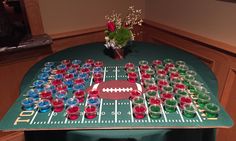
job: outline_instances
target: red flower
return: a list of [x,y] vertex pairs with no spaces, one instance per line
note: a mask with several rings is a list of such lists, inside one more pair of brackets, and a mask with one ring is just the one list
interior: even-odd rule
[[114,32],[116,27],[114,22],[108,22],[107,25],[109,31]]

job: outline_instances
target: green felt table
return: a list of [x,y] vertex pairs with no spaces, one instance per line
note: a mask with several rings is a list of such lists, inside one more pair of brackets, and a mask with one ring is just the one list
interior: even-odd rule
[[[226,128],[230,127],[234,124],[231,119],[221,106],[219,116],[217,120],[209,120],[199,112],[199,115],[192,119],[182,116],[181,112],[177,110],[177,112],[173,114],[169,114],[167,113],[159,119],[152,119],[148,116],[141,120],[133,119],[129,109],[131,104],[129,100],[103,100],[102,109],[100,107],[100,112],[96,118],[91,120],[86,119],[82,113],[78,120],[74,121],[67,120],[65,117],[65,112],[57,113],[51,111],[47,113],[39,113],[35,109],[33,113],[26,113],[25,116],[21,112],[20,103],[32,83],[36,78],[44,64],[49,61],[56,62],[66,59],[71,59],[69,60],[78,59],[84,61],[90,58],[103,61],[105,65],[107,73],[106,74],[106,81],[117,79],[126,79],[123,66],[128,62],[133,62],[137,67],[140,60],[146,60],[150,62],[157,59],[163,60],[167,58],[173,59],[174,61],[181,60],[185,61],[190,68],[191,69],[197,72],[197,80],[203,83],[210,93],[212,102],[220,105],[217,99],[217,81],[214,75],[206,65],[194,56],[181,50],[166,45],[158,44],[157,45],[141,42],[132,42],[127,54],[124,59],[118,61],[113,59],[109,56],[102,43],[93,43],[70,48],[59,52],[47,57],[36,64],[29,70],[22,81],[20,89],[20,95],[12,107],[5,116],[1,122],[0,129],[9,131],[20,130],[26,131],[37,130],[67,130],[90,129],[123,129],[125,134],[125,129],[151,129],[166,128],[164,129],[179,128],[181,129],[186,128]],[[20,122],[14,125],[15,120],[19,117],[28,121],[26,122]],[[85,103],[80,103],[80,109],[84,108]],[[87,82],[86,86],[93,85],[92,83]],[[94,131],[90,131],[95,134],[99,132],[98,130]],[[148,133],[157,131],[148,130]],[[147,130],[138,130],[142,131],[144,134]],[[110,114],[116,112],[121,114]],[[133,133],[136,135],[140,133]]]

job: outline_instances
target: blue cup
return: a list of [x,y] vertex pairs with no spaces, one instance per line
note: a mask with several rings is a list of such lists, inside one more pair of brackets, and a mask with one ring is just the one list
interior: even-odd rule
[[27,96],[34,99],[34,100],[38,100],[39,99],[39,95],[40,91],[39,93],[38,89],[31,89],[27,91]]
[[75,106],[79,104],[79,102],[77,98],[70,98],[66,100],[66,105],[67,107],[71,106]]
[[47,99],[43,99],[38,102],[38,106],[39,112],[44,113],[49,111],[51,107],[51,104],[49,100]]
[[47,81],[49,76],[49,74],[44,72],[42,74],[41,72],[38,76],[38,79],[41,80]]
[[97,107],[101,106],[100,105],[100,99],[97,97],[92,97],[88,98],[88,102],[87,100],[88,105],[93,105]]
[[52,68],[54,66],[55,62],[47,62],[43,65],[46,67],[51,67]]
[[33,110],[34,108],[34,99],[32,98],[26,98],[21,101],[23,111],[24,110]]

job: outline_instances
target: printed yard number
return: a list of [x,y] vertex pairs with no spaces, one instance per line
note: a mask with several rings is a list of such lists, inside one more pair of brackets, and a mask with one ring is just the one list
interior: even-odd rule
[[21,122],[22,123],[28,123],[30,120],[29,116],[30,117],[34,115],[34,111],[22,111],[19,115],[19,117],[17,117],[14,123],[14,125],[16,125]]

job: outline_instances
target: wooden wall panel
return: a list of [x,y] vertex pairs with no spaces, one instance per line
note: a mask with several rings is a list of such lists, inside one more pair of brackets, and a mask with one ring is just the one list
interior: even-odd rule
[[1,138],[0,139],[2,141],[25,141],[24,132],[11,132],[11,134],[9,134]]
[[217,50],[212,49],[212,47],[206,44],[200,43],[196,41],[177,35],[174,33],[168,32],[156,27],[156,28],[147,24],[145,24],[144,28],[144,32],[143,39],[144,41],[156,43],[154,42],[160,42],[174,46],[190,53],[196,56],[201,59],[204,63],[208,65],[215,74],[217,78],[218,81],[219,91],[218,97],[220,98],[222,94],[224,86],[225,80],[226,82],[226,77],[228,72],[229,66],[226,62],[230,61],[229,60],[225,54]]
[[[229,71],[227,79],[227,82],[224,88],[223,94],[224,92],[224,94],[221,101],[222,105],[224,106],[226,110],[235,121],[236,117],[235,111],[236,103],[236,95],[235,91],[236,85],[236,67],[235,65],[233,69],[232,67]],[[235,124],[232,128],[228,129],[219,129],[217,133],[217,141],[234,141],[235,139],[236,127]]]
[[[164,26],[157,24],[146,22],[144,25],[144,32],[143,39],[144,41],[156,43],[157,42],[168,44],[181,49],[190,53],[196,56],[209,66],[216,76],[218,82],[219,90],[218,97],[221,103],[229,114],[230,114],[234,121],[236,121],[236,114],[235,110],[236,104],[236,96],[235,92],[236,84],[236,55],[228,50],[221,49],[217,47],[208,44],[208,41],[202,42],[191,36],[191,38],[187,38],[182,31],[180,35],[180,33],[173,30],[171,31]],[[231,128],[227,129],[218,129],[216,137],[217,141],[231,141],[235,140],[236,136],[235,134],[236,130],[236,125]]]
[[103,31],[92,32],[94,33],[85,34],[74,36],[68,38],[54,39],[54,42],[52,46],[53,52],[56,52],[62,50],[66,48],[75,46],[88,43],[97,42],[104,42],[104,31],[102,30]]

